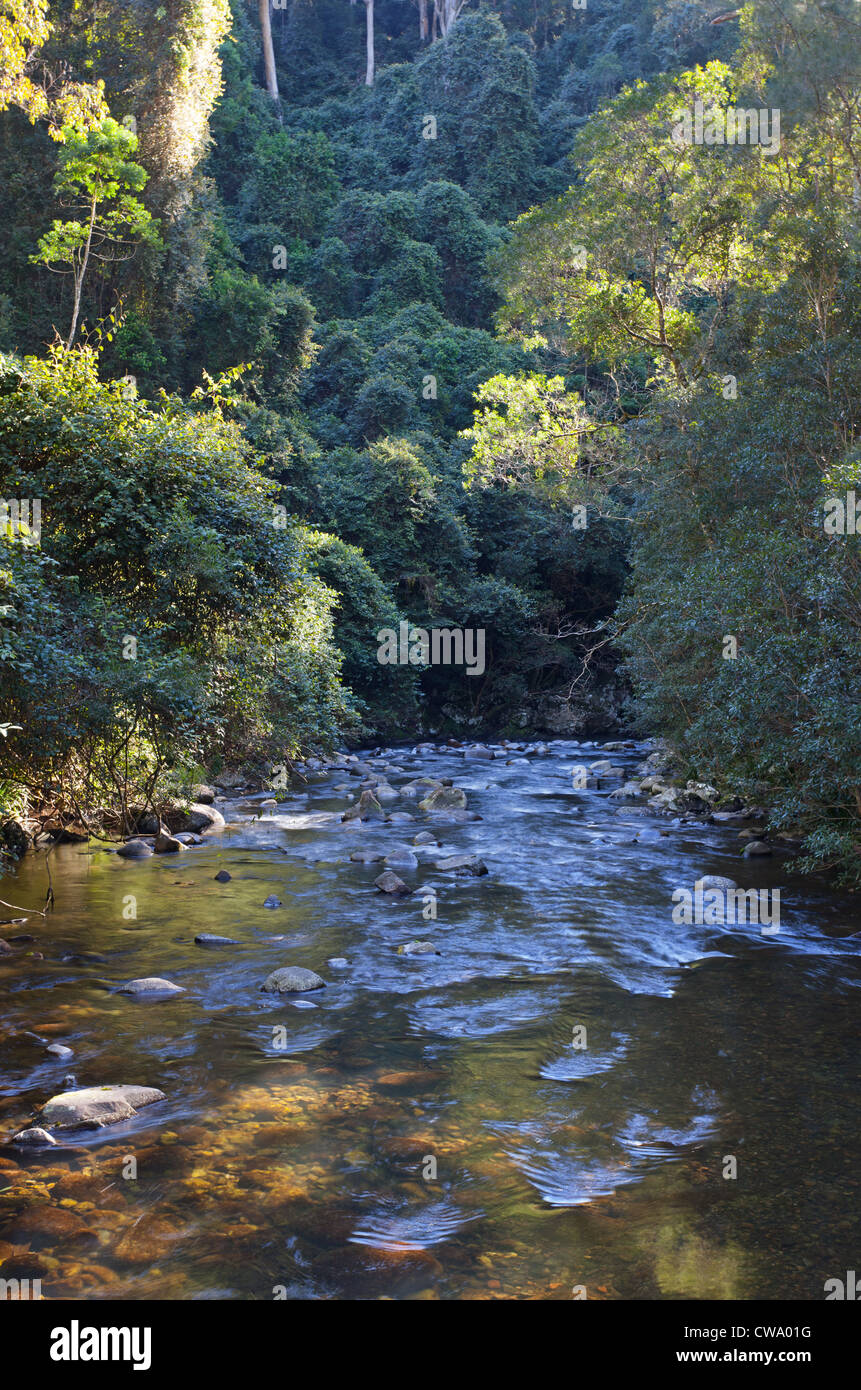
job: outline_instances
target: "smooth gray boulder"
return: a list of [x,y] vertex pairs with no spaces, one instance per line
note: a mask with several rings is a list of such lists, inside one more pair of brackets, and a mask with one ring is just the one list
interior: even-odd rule
[[315,990],[325,987],[325,981],[313,971],[301,967],[289,966],[278,969],[269,975],[261,987],[261,991],[273,993],[301,993]]
[[766,843],[760,840],[751,840],[745,847],[743,851],[743,857],[752,857],[769,856],[773,854],[772,847]]
[[176,818],[180,821],[174,829],[199,833],[206,833],[224,828],[226,824],[224,817],[213,806],[200,803],[193,803]]
[[733,880],[727,877],[711,875],[707,875],[696,881],[694,887],[704,890],[712,889],[725,890],[733,890],[738,887],[737,883]]
[[414,838],[412,842],[414,846],[418,846],[434,844],[438,843],[436,836],[432,832],[426,831],[420,831]]
[[183,988],[161,977],[143,977],[128,982],[119,989],[119,993],[138,996],[175,994],[181,992],[185,992]]
[[369,863],[382,862],[385,857],[384,852],[367,849],[361,849],[353,852],[350,856],[351,862],[362,863],[368,864]]
[[43,1128],[34,1126],[19,1132],[12,1137],[10,1143],[19,1147],[35,1149],[51,1147],[56,1145],[57,1141]]
[[154,1088],[131,1085],[121,1085],[84,1089],[62,1093],[49,1099],[40,1111],[42,1121],[56,1128],[89,1127],[99,1128],[131,1118],[141,1107],[167,1099],[163,1092]]
[[59,1059],[65,1059],[74,1056],[73,1049],[65,1045],[58,1043],[54,1043],[47,1046],[45,1050],[49,1054]]
[[144,841],[138,838],[133,838],[128,841],[117,849],[118,856],[131,859],[140,859],[152,857],[154,851],[152,847]]
[[389,867],[411,869],[418,868],[418,859],[409,846],[397,845],[385,858],[385,865]]

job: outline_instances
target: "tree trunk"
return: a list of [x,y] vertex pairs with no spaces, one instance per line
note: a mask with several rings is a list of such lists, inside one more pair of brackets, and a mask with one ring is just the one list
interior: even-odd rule
[[73,275],[74,289],[73,311],[69,335],[66,345],[67,350],[71,349],[75,338],[82,294],[82,287],[87,268],[92,242],[96,213],[97,202],[95,192],[92,197],[90,218],[87,238],[79,264]]
[[366,16],[366,43],[367,59],[365,85],[370,87],[374,85],[375,66],[374,51],[374,0],[365,0]]
[[275,63],[271,26],[270,7],[270,0],[258,0],[261,32],[262,38],[265,74],[267,90],[269,95],[280,111],[280,101]]
[[420,38],[421,42],[427,42],[429,35],[428,8],[428,0],[418,0],[419,12],[419,16]]

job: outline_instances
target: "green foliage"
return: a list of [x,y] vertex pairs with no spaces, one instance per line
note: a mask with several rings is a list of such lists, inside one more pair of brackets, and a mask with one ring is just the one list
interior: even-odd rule
[[53,352],[46,362],[3,359],[0,380],[0,487],[5,495],[42,499],[41,549],[7,537],[3,541],[2,704],[21,731],[8,741],[9,770],[29,786],[57,780],[76,796],[83,782],[109,796],[103,769],[119,778],[122,759],[133,748],[136,762],[128,777],[137,789],[191,752],[204,764],[217,747],[223,757],[266,759],[311,743],[331,743],[349,712],[339,678],[339,658],[332,643],[331,608],[335,595],[307,570],[294,530],[274,525],[274,485],[260,473],[237,426],[227,421],[219,408],[192,409],[172,397],[149,407],[122,383],[99,383],[94,354]]

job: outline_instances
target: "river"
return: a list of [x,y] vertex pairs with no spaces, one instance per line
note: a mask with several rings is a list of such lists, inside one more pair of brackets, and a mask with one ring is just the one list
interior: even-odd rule
[[[167,1097],[113,1128],[73,1132],[62,1145],[30,1155],[0,1143],[0,1277],[40,1278],[43,1298],[822,1299],[825,1281],[857,1266],[859,903],[793,871],[789,853],[742,860],[737,827],[655,817],[608,798],[618,781],[579,791],[571,768],[605,756],[599,746],[557,741],[542,755],[505,750],[492,761],[467,760],[452,749],[387,748],[371,765],[395,764],[394,787],[420,776],[454,779],[481,820],[451,823],[418,811],[415,798],[387,807],[417,818],[395,824],[341,822],[359,780],[336,770],[282,794],[278,807],[252,818],[223,805],[229,828],[184,853],[128,862],[96,845],[64,845],[51,851],[56,910],[0,934],[34,936],[1,959],[0,1142],[34,1119],[39,1105],[65,1088],[127,1083],[159,1087]],[[745,888],[781,889],[781,930],[674,923],[672,891],[706,874],[729,875]],[[373,887],[383,864],[350,861],[358,847],[387,851],[430,827],[441,845],[416,848],[419,867],[395,869],[415,892],[392,898]],[[40,908],[46,888],[44,854],[35,854],[0,882],[0,897]],[[317,970],[327,988],[295,996],[261,993],[265,976],[284,964]],[[185,993],[141,1001],[116,992],[124,980],[166,976]],[[489,873],[463,877],[434,867],[439,854],[479,853]],[[643,759],[642,745],[611,754],[629,772]],[[194,944],[201,931],[236,939],[218,950]],[[401,955],[398,946],[430,939],[438,954]],[[49,1041],[74,1049],[66,1062],[45,1053]]]

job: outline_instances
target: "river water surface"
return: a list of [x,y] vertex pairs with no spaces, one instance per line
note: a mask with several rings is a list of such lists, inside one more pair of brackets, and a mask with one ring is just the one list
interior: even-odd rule
[[[412,799],[386,808],[417,817],[394,825],[342,823],[359,781],[337,770],[289,793],[275,811],[250,820],[227,805],[228,830],[183,854],[130,862],[95,846],[66,845],[51,852],[56,911],[0,933],[34,936],[0,959],[0,1141],[34,1120],[43,1101],[67,1088],[123,1083],[160,1087],[168,1099],[107,1130],[74,1132],[61,1147],[31,1156],[0,1143],[0,1276],[41,1278],[43,1298],[272,1298],[815,1299],[857,1263],[859,904],[793,872],[789,854],[744,861],[736,827],[670,822],[607,799],[617,780],[583,792],[572,785],[572,767],[604,756],[599,748],[558,741],[544,755],[465,759],[454,751],[389,750],[371,765],[395,764],[394,787],[421,775],[453,778],[481,819],[461,824],[424,816]],[[745,888],[781,888],[781,931],[765,937],[758,926],[675,925],[672,892],[705,874],[729,875]],[[357,847],[388,851],[430,827],[443,847],[418,848],[419,868],[395,870],[416,891],[393,899],[373,887],[382,865],[351,862]],[[46,885],[42,853],[2,879],[0,897],[39,908]],[[260,993],[265,976],[284,964],[317,970],[328,987],[299,997]],[[124,980],[166,976],[186,993],[140,1001],[116,992]],[[434,868],[440,853],[480,853],[489,874],[464,878]],[[212,950],[193,943],[201,931],[235,938],[237,945]],[[399,956],[397,946],[430,939],[438,955]],[[632,771],[645,751],[632,746],[611,759]],[[43,1050],[49,1041],[72,1047],[73,1058],[59,1062]]]

